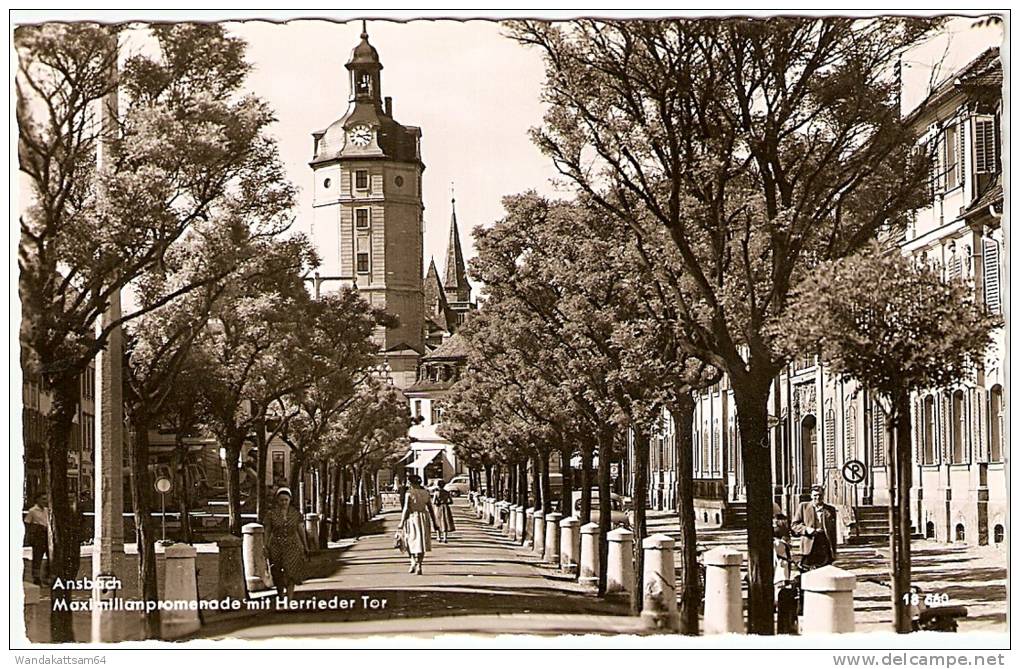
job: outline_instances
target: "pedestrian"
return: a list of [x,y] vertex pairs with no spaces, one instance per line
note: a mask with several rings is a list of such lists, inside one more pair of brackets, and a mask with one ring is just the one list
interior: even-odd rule
[[434,508],[429,493],[422,486],[422,480],[420,476],[413,474],[408,476],[410,487],[405,498],[399,528],[403,533],[405,547],[410,557],[410,566],[409,573],[422,574],[422,564],[425,553],[431,550],[432,526],[438,525]]
[[452,510],[452,496],[444,487],[443,480],[439,480],[437,488],[432,497],[432,502],[436,512],[437,522],[436,527],[439,537],[439,541],[443,543],[448,543],[448,534],[456,530]]
[[774,584],[777,593],[791,577],[791,566],[792,554],[789,541],[790,537],[790,526],[789,519],[778,504],[773,504],[773,530],[775,555],[774,568]]
[[293,598],[295,585],[304,582],[308,557],[307,541],[301,514],[291,506],[291,490],[286,487],[281,487],[276,494],[274,506],[267,513],[264,521],[266,548],[271,570],[271,574],[279,596],[286,594],[288,599]]
[[42,585],[41,572],[43,558],[48,557],[49,535],[48,531],[49,523],[48,498],[45,492],[36,493],[34,505],[28,509],[24,519],[25,525],[25,542],[32,550],[31,572],[32,582],[38,585]]
[[811,501],[800,503],[792,527],[793,533],[800,536],[801,552],[801,563],[805,569],[812,569],[828,565],[834,561],[836,552],[836,508],[823,502],[823,490],[821,486],[812,486],[811,491]]

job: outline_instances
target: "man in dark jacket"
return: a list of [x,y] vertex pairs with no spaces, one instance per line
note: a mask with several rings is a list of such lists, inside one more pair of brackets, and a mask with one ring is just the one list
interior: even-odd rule
[[836,508],[823,502],[823,490],[821,486],[813,486],[811,490],[811,501],[800,503],[792,525],[793,533],[800,536],[802,564],[805,568],[817,568],[833,563],[836,552]]

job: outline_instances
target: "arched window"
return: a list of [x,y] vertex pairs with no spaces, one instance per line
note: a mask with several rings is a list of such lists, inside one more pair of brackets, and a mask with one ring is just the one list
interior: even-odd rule
[[950,428],[951,432],[952,462],[956,464],[965,462],[966,419],[965,404],[965,396],[963,390],[957,390],[952,394],[950,418],[951,422]]
[[932,521],[927,521],[925,527],[925,539],[935,539],[935,523]]
[[1001,524],[995,524],[993,531],[993,543],[997,545],[1004,542],[1004,526]]
[[825,438],[824,464],[826,468],[833,468],[836,466],[835,447],[835,413],[831,406],[831,400],[827,400],[826,404],[828,405],[825,415],[825,422],[824,426]]
[[936,451],[935,444],[936,427],[935,418],[935,398],[931,395],[924,397],[922,422],[923,426],[923,464],[935,464],[935,455]]
[[989,462],[1002,462],[1002,427],[1003,423],[1002,386],[997,384],[991,388],[989,395],[989,427],[988,431],[989,437]]
[[955,528],[955,542],[966,542],[966,534],[964,525],[962,523],[958,523]]

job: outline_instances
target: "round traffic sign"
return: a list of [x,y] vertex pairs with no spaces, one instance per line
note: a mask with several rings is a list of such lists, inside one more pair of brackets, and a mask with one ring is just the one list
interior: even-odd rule
[[170,492],[173,486],[171,479],[162,476],[155,479],[154,486],[157,492],[164,494]]
[[866,477],[866,469],[864,463],[859,460],[848,460],[843,466],[841,472],[845,481],[852,484],[857,484],[862,482]]

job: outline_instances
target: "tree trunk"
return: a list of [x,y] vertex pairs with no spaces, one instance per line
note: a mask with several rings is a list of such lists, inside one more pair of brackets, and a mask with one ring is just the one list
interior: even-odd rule
[[490,497],[494,497],[493,483],[492,479],[493,473],[493,466],[489,464],[484,465],[485,477],[485,496]]
[[613,455],[614,431],[611,426],[605,426],[600,430],[599,447],[598,481],[599,499],[599,540],[598,544],[599,554],[598,596],[604,596],[606,589],[608,558],[608,533],[612,530],[611,517],[612,506],[611,475],[610,467]]
[[338,520],[337,531],[340,538],[344,538],[350,535],[350,526],[348,514],[346,494],[347,484],[347,469],[343,465],[339,465],[338,498]]
[[[650,434],[641,429],[635,429],[633,433],[634,437],[634,479],[633,502],[634,521],[633,528],[636,557],[634,566],[635,574],[635,586],[631,594],[631,609],[633,615],[639,615],[642,609],[643,599],[643,582],[644,552],[641,545],[647,534],[646,514],[648,483],[649,447]],[[625,560],[631,557],[624,555]]]
[[699,610],[702,596],[697,557],[697,539],[694,506],[693,471],[693,433],[695,401],[691,393],[678,396],[674,406],[670,408],[675,428],[675,461],[677,465],[677,500],[680,540],[681,593],[679,602],[680,634],[697,635],[699,631]]
[[239,462],[244,435],[231,437],[226,446],[227,492],[228,502],[229,532],[241,538],[241,529],[242,525],[240,495]]
[[[329,509],[328,502],[328,492],[330,488],[328,477],[328,466],[324,461],[316,467],[316,502],[317,502],[315,511],[319,517],[320,521],[320,528],[328,516]],[[319,536],[318,547],[322,548],[326,546],[323,542],[324,536],[324,532],[320,531]]]
[[181,434],[175,434],[175,452],[179,474],[179,479],[176,493],[181,525],[181,540],[186,543],[193,543],[193,532],[191,524],[189,495],[191,490],[191,484],[188,463],[188,447],[184,444]]
[[895,496],[890,492],[890,502],[892,517],[891,535],[894,549],[891,556],[895,631],[902,634],[912,632],[912,619],[909,601],[911,594],[911,522],[910,499],[912,460],[909,394],[905,391],[896,398],[890,421],[895,421],[895,439],[888,442],[895,443],[895,458],[891,458],[895,477]]
[[[292,493],[292,498],[298,498],[299,489],[304,467],[304,454],[302,450],[291,447],[291,455],[288,485]],[[299,497],[298,502],[298,508],[303,514],[303,501]]]
[[[582,446],[581,462],[582,460],[581,477],[581,505],[579,521],[581,526],[591,522],[591,490],[593,486],[594,479],[592,475],[592,462],[594,454],[593,444],[587,443]],[[574,512],[571,505],[571,513]]]
[[[152,516],[150,505],[150,493],[153,483],[150,479],[148,466],[149,460],[148,422],[145,417],[136,415],[134,417],[129,461],[132,473],[131,480],[131,496],[135,523],[138,555],[138,581],[142,601],[152,603],[152,608],[144,614],[143,639],[158,639],[161,635],[160,611],[156,604],[159,600],[157,585],[155,540]],[[161,523],[166,521],[161,518]]]
[[507,478],[507,492],[508,500],[513,504],[518,504],[519,500],[517,482],[517,467],[514,465],[508,467]]
[[[526,510],[530,503],[529,498],[527,468],[527,460],[522,460],[517,466],[517,475],[519,504],[522,506],[522,513],[526,513]],[[522,545],[525,543],[528,533],[527,523],[525,522],[524,527],[524,531],[518,540]]]
[[[72,580],[77,576],[80,559],[80,550],[70,503],[67,477],[68,463],[68,454],[77,394],[75,384],[74,389],[51,388],[53,393],[50,411],[46,417],[45,486],[49,499],[50,512],[48,553],[51,579]],[[69,588],[51,589],[50,633],[52,643],[74,642],[74,635]],[[100,500],[96,500],[95,513],[100,513]]]
[[255,424],[255,430],[257,450],[257,459],[256,463],[257,479],[255,486],[256,506],[256,513],[260,524],[268,510],[265,484],[267,471],[268,455],[268,445],[266,441],[266,431],[265,414],[261,413]]
[[536,451],[531,458],[531,465],[532,473],[530,481],[531,487],[531,496],[529,500],[529,506],[534,509],[540,508],[542,499],[542,481],[541,483],[542,470],[541,455]]
[[565,517],[571,515],[573,511],[572,506],[572,500],[573,474],[570,460],[571,450],[565,447],[560,451],[562,480],[560,492],[560,513]]
[[774,635],[774,607],[772,513],[771,447],[769,437],[767,404],[770,392],[771,379],[757,380],[745,376],[746,381],[733,387],[740,432],[744,474],[747,488],[748,548],[748,575],[749,581],[747,622],[749,634]]
[[543,513],[547,515],[552,512],[552,495],[549,468],[549,452],[543,451],[540,458],[542,467],[541,468],[541,506]]
[[361,474],[359,469],[355,467],[351,481],[352,505],[351,513],[352,529],[355,536],[360,536],[361,522],[362,513],[361,508],[360,486]]

